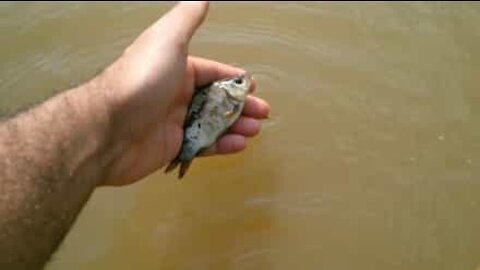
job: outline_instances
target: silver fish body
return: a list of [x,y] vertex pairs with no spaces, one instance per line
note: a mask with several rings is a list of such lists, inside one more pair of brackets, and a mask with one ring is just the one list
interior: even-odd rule
[[247,95],[251,85],[251,77],[247,74],[243,74],[235,77],[217,81],[207,86],[196,90],[193,96],[189,106],[184,126],[184,135],[180,151],[176,158],[168,165],[165,171],[167,173],[171,171],[180,165],[178,178],[182,178],[185,174],[193,159],[203,150],[214,144],[217,139],[230,128],[233,123],[238,119],[242,112]]

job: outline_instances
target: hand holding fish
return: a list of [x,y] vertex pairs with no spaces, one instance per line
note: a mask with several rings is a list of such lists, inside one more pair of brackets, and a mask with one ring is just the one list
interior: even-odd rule
[[180,177],[184,174],[192,159],[199,154],[206,155],[235,153],[245,148],[245,137],[254,136],[260,129],[259,120],[267,116],[269,109],[267,102],[246,94],[254,90],[255,82],[240,69],[205,59],[189,56],[188,49],[190,39],[207,14],[208,4],[204,2],[182,2],[143,32],[124,52],[119,58],[99,75],[85,83],[64,91],[37,105],[0,122],[0,256],[0,265],[10,269],[41,269],[57,248],[96,187],[103,185],[125,185],[139,180],[169,163],[169,170],[180,164]]
[[[188,55],[189,41],[206,16],[208,8],[208,2],[182,2],[143,32],[125,51],[121,57],[92,82],[105,90],[105,95],[112,108],[117,112],[115,140],[119,142],[121,155],[114,162],[103,185],[122,185],[131,183],[140,179],[165,165],[176,157],[182,145],[183,127],[189,103],[196,88],[225,78],[237,76],[246,72],[240,69],[213,61]],[[242,114],[232,127],[212,145],[203,151],[201,155],[226,154],[234,153],[244,149],[246,145],[245,138],[256,135],[260,128],[259,119],[265,118],[270,110],[268,104],[261,99],[251,96],[247,96]],[[249,90],[253,92],[256,86],[253,80]]]

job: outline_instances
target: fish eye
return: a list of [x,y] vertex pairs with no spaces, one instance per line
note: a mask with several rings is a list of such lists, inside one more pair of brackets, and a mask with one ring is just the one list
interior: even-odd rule
[[239,77],[234,79],[234,83],[238,85],[243,83],[243,82],[242,78]]

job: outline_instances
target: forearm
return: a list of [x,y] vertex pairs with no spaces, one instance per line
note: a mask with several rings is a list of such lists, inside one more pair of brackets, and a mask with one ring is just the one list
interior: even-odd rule
[[0,124],[0,266],[27,266],[26,268],[39,268],[47,261],[50,255],[60,243],[95,187],[101,179],[109,164],[111,153],[110,138],[111,130],[109,109],[107,104],[91,83],[62,93],[44,103]]

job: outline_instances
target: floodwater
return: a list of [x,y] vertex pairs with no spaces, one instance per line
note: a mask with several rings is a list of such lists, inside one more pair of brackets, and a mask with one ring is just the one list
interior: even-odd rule
[[[247,150],[237,155],[202,159],[194,162],[187,177],[179,183],[173,175],[166,176],[160,171],[131,187],[98,189],[47,269],[374,269],[480,269],[480,4],[463,2],[343,3],[321,2],[312,3],[239,2],[235,3],[212,3],[208,19],[192,41],[191,53],[237,65],[253,72],[258,82],[258,95],[268,100],[272,107],[271,119],[264,121],[262,134],[249,141]],[[0,7],[0,108],[4,112],[36,102],[89,78],[111,62],[136,35],[167,10],[173,3],[117,2],[71,3],[1,2]]]

